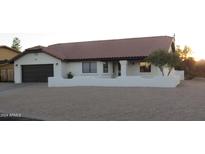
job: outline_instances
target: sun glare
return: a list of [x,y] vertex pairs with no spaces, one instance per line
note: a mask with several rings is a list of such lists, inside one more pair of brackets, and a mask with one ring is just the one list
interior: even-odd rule
[[192,55],[196,61],[203,60],[201,59],[205,60],[205,53],[201,52],[203,53],[199,52],[195,52],[197,53],[193,53]]

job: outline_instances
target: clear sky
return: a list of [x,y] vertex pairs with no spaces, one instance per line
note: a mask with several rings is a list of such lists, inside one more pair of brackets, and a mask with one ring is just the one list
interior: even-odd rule
[[205,12],[203,0],[154,0],[91,0],[54,0],[50,1],[44,0],[22,0],[16,1],[8,0],[1,3],[0,15],[1,19],[0,30],[0,45],[3,44],[10,46],[13,38],[16,36],[20,38],[23,49],[37,45],[47,45],[55,43],[93,40],[110,39],[125,38],[146,36],[167,35],[172,36],[176,33],[176,44],[181,45],[189,45],[193,50],[193,55],[198,59],[205,58],[205,46],[204,42],[205,30],[205,23],[204,18]]

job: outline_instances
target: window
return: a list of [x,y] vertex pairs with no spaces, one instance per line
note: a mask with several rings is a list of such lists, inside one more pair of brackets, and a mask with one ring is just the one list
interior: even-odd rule
[[83,62],[82,65],[82,72],[85,73],[97,73],[97,63],[95,62]]
[[104,62],[103,65],[103,73],[108,73],[108,62]]
[[140,62],[140,72],[151,72],[151,64],[146,62]]

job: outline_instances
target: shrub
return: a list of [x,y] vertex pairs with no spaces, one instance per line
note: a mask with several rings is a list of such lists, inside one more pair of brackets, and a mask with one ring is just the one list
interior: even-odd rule
[[67,75],[68,80],[69,79],[72,79],[74,77],[72,73],[70,71]]

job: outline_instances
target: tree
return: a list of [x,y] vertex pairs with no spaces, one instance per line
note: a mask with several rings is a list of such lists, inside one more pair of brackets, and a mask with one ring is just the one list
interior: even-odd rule
[[183,62],[185,74],[186,79],[193,79],[191,78],[195,77],[195,65],[196,63],[193,57],[190,57],[185,60]]
[[168,51],[162,49],[158,49],[160,50],[157,50],[152,53],[148,56],[146,60],[159,68],[163,76],[164,76],[164,71],[163,69],[166,64],[167,64],[167,60],[169,56],[168,53]]
[[14,50],[20,51],[21,48],[20,43],[21,42],[19,38],[17,37],[16,36],[13,40],[11,48],[16,49]]
[[167,65],[169,69],[167,76],[169,76],[173,68],[174,68],[180,64],[181,62],[181,61],[180,57],[178,53],[168,53],[167,61]]
[[197,75],[199,77],[205,77],[205,60],[199,60],[201,61],[197,61],[195,65],[194,74],[195,75]]
[[191,57],[192,49],[190,47],[186,46],[182,49],[182,48],[179,47],[181,46],[177,46],[176,52],[178,53],[181,60],[180,64],[176,67],[175,68],[179,70],[184,70],[185,74],[185,78],[188,79],[193,79],[191,78],[195,77],[196,74],[195,69],[195,63],[196,63],[193,57]]
[[169,70],[167,76],[169,76],[173,68],[179,64],[180,63],[180,59],[179,54],[175,53],[169,53],[169,52],[165,50],[160,49],[153,52],[153,53],[148,56],[147,61],[151,62],[154,65],[158,67],[159,67],[160,70],[163,76],[164,76],[164,69],[163,69],[165,66],[169,68]]
[[182,60],[183,61],[187,59],[191,54],[192,53],[192,49],[190,47],[186,46],[182,49],[181,50],[180,46],[177,46],[176,52],[177,52]]

